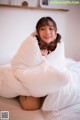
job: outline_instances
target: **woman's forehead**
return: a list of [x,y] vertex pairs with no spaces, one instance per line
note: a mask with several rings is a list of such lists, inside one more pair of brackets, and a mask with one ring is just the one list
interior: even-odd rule
[[53,23],[53,21],[52,23],[49,19],[48,21],[45,22],[44,20],[43,23],[42,22],[41,27],[48,26],[53,27],[54,26]]

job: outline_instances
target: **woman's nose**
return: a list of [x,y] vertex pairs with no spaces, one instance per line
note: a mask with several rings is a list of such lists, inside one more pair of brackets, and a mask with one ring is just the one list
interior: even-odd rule
[[50,32],[51,31],[47,28],[45,31],[46,34],[49,34]]

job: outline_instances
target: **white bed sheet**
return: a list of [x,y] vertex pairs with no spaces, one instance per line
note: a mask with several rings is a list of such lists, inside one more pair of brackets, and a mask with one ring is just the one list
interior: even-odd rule
[[43,115],[41,111],[42,110],[31,111],[27,111],[22,109],[19,103],[17,98],[6,98],[0,97],[0,111],[9,111],[9,120],[44,120]]
[[47,112],[49,111],[42,113],[45,115],[43,115],[45,119],[46,120],[80,120],[80,104],[75,104],[77,105],[70,106],[63,109],[59,111],[56,111],[58,110],[51,112]]
[[[22,109],[19,103],[17,98],[6,98],[0,97],[0,111],[9,111],[10,117],[9,115],[9,120],[80,120],[80,103],[72,106],[70,106],[67,108],[61,109],[63,110],[58,111],[59,115],[58,116],[56,111],[50,112],[42,112],[41,110],[33,111],[27,111]],[[75,78],[74,80],[78,81],[76,82],[77,86],[79,89],[80,91],[80,62],[77,62],[71,59],[67,59],[66,62],[67,67],[71,72],[71,73],[75,74],[73,76],[73,78]]]

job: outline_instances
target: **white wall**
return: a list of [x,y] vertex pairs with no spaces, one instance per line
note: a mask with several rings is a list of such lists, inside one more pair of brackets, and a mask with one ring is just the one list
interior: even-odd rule
[[[35,30],[35,26],[38,19],[44,16],[51,16],[56,22],[58,26],[58,33],[59,31],[62,36],[63,41],[64,39],[65,45],[65,52],[67,57],[71,57],[77,60],[80,60],[80,54],[79,56],[80,47],[79,49],[80,39],[80,27],[79,23],[80,19],[80,13],[79,15],[80,8],[78,7],[71,7],[69,12],[54,11],[30,10],[26,9],[8,8],[2,8],[4,7],[0,8],[0,64],[3,64],[10,61],[11,57],[12,58],[16,51],[19,47],[21,43],[29,34]],[[76,48],[75,46],[76,43]]]
[[70,6],[69,7],[70,11],[67,13],[66,20],[66,29],[65,44],[65,52],[67,57],[70,57],[76,60],[80,60],[80,5],[72,5]]

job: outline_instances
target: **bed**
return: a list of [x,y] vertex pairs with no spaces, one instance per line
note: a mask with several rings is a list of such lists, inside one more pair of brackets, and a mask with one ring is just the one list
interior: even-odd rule
[[[20,105],[17,97],[13,98],[10,98],[0,97],[0,112],[3,111],[8,111],[9,113],[9,119],[12,120],[18,120],[16,119],[23,120],[43,120],[47,119],[48,120],[48,119],[53,120],[65,120],[63,119],[68,120],[80,120],[80,103],[76,104],[73,105],[65,108],[60,111],[60,114],[62,114],[62,117],[60,118],[56,118],[57,114],[58,116],[58,112],[57,110],[53,111],[53,113],[46,111],[45,112],[40,109],[41,110],[31,111],[27,111],[22,109]],[[66,64],[68,68],[68,69],[74,73],[74,77],[76,78],[77,76],[79,80],[80,78],[80,62],[75,61],[69,58],[66,58]]]
[[[36,111],[27,111],[22,109],[20,105],[17,97],[15,97],[13,96],[17,96],[17,94],[15,92],[17,89],[11,92],[8,97],[12,97],[14,98],[6,98],[6,95],[8,95],[8,90],[11,91],[8,88],[10,85],[5,82],[5,85],[7,84],[8,86],[8,87],[6,86],[6,88],[2,89],[0,86],[0,114],[0,119],[2,119],[2,112],[9,112],[9,119],[12,120],[18,120],[16,119],[23,120],[80,120],[80,62],[74,61],[73,59],[67,58],[66,57],[65,62],[66,66],[68,70],[72,75],[73,81],[73,85],[75,89],[71,88],[70,84],[67,85],[67,87],[59,88],[61,90],[59,90],[55,92],[54,90],[53,94],[49,94],[46,98],[41,109]],[[27,52],[29,61],[34,59],[30,58],[33,51],[34,52],[39,51],[39,49],[35,47],[38,45],[35,46],[32,45],[34,47],[32,48],[31,45],[36,43],[33,43],[33,40],[32,41],[32,43],[30,43],[30,47],[29,49],[29,44],[27,48],[26,49],[28,48],[28,52]],[[31,89],[31,92],[35,95],[37,96],[39,92],[37,91],[36,90],[37,86],[34,92],[34,89]],[[53,92],[50,90],[53,90],[53,86],[50,85],[46,87],[49,87],[48,91],[51,92]],[[1,83],[2,79],[1,77],[2,73],[0,72],[0,85],[4,85],[4,82],[2,82]],[[58,52],[59,50],[58,54],[60,54],[60,49],[61,51],[62,49],[61,54],[63,54],[63,49],[64,48],[59,47]],[[15,88],[19,87],[21,86],[13,86],[15,85],[11,83],[12,85],[10,89],[13,89],[15,87]],[[59,58],[55,59],[53,63],[55,63],[57,65]],[[45,85],[43,82],[43,89],[41,86],[40,90],[41,88],[44,92],[45,93],[47,89],[45,91],[44,86]],[[32,56],[36,61],[41,62],[37,59],[39,57]],[[33,60],[32,62],[28,61],[29,65],[31,64],[35,65],[34,64]],[[12,73],[9,71],[5,74],[7,75],[10,72],[10,75],[12,75]],[[62,86],[67,83],[65,82],[61,84]],[[63,61],[61,59],[62,64],[60,64],[61,66],[63,65]],[[50,55],[47,59],[49,60],[49,57],[51,61],[51,59]],[[20,51],[19,58],[21,53],[25,53]],[[55,88],[56,91],[56,89],[55,84],[53,84]],[[23,90],[23,93],[25,93],[27,92]],[[6,65],[1,65],[0,67],[4,66]],[[33,83],[32,82],[32,86],[30,87],[33,87]],[[58,55],[57,57],[62,57]],[[24,57],[21,57],[21,61],[22,59]],[[16,81],[14,80],[14,78],[12,82]],[[42,90],[40,94],[41,96],[42,92]],[[28,83],[28,85],[31,85],[31,84]],[[21,92],[19,89],[18,92]],[[43,58],[40,59],[41,60],[43,60]],[[26,87],[25,85],[24,83],[24,87]],[[9,74],[8,76],[5,77],[9,77]],[[54,54],[53,57],[55,57]],[[55,82],[55,81],[56,80],[52,81]],[[37,62],[35,62],[35,63],[36,64]],[[46,64],[41,64],[44,65]],[[24,80],[26,83],[25,79]],[[4,118],[4,113],[3,116]],[[61,46],[63,47],[63,45]],[[31,55],[30,53],[31,51]],[[57,64],[56,62],[57,60]],[[43,65],[42,67],[44,67]],[[7,69],[9,70],[11,69]],[[34,86],[35,87],[35,83]],[[38,85],[40,85],[39,83]],[[67,92],[66,90],[67,88]],[[3,89],[4,91],[2,91]],[[57,51],[56,52],[57,54]],[[41,57],[41,54],[40,55]],[[19,59],[20,61],[20,58]],[[61,67],[60,68],[61,70]],[[42,69],[41,70],[42,72]],[[5,79],[3,80],[4,81]]]

